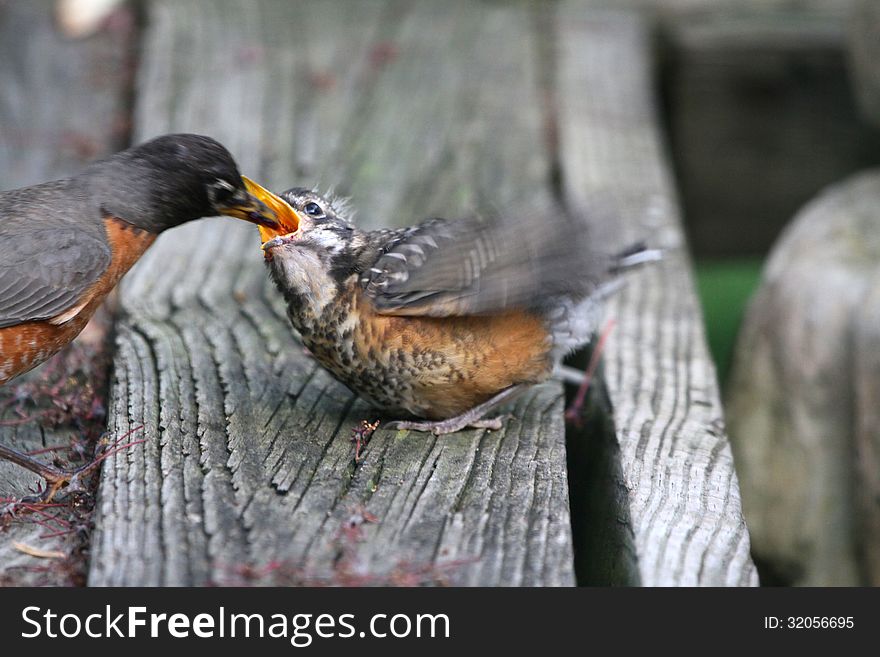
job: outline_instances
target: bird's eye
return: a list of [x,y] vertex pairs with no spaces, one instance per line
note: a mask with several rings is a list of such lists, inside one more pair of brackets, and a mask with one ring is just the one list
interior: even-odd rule
[[214,183],[209,186],[209,194],[211,201],[215,204],[221,204],[229,200],[235,194],[235,189],[231,183],[221,179],[217,179]]
[[318,217],[323,216],[324,212],[320,205],[314,202],[308,202],[303,208],[306,214],[314,217]]

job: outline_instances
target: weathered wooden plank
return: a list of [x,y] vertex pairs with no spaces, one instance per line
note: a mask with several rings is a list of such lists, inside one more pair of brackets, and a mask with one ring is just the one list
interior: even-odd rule
[[[293,336],[263,269],[254,232],[246,227],[209,221],[182,228],[162,238],[125,282],[109,426],[120,433],[143,423],[149,441],[108,462],[103,471],[99,517],[90,576],[90,584],[195,584],[249,581],[288,583],[323,581],[350,583],[450,581],[459,584],[574,584],[560,388],[542,385],[520,401],[504,431],[469,431],[443,438],[378,430],[357,463],[349,435],[361,419],[372,419],[363,403],[309,360]],[[544,141],[531,11],[523,3],[422,2],[151,2],[135,125],[139,139],[175,129],[207,132],[226,142],[248,174],[280,187],[317,181],[350,195],[364,225],[408,223],[430,214],[453,214],[483,202],[539,201],[549,195],[549,163]]]
[[[559,59],[556,99],[559,109],[559,150],[565,197],[575,205],[598,204],[617,218],[615,231],[602,238],[620,244],[646,238],[667,252],[663,262],[632,277],[625,289],[612,302],[607,313],[618,320],[605,352],[604,380],[611,421],[619,446],[617,477],[611,464],[605,489],[631,532],[629,539],[612,526],[593,526],[591,531],[607,533],[607,542],[595,538],[596,544],[614,547],[620,554],[597,554],[596,561],[604,571],[590,573],[590,579],[657,585],[753,585],[757,583],[730,450],[725,434],[714,369],[708,356],[669,166],[658,129],[656,102],[652,90],[650,35],[642,18],[634,12],[591,12],[583,2],[562,2],[557,19]],[[632,573],[631,557],[634,552],[637,572]]]
[[752,532],[755,555],[778,583],[814,586],[877,585],[880,581],[878,538],[880,525],[877,416],[878,384],[878,279],[880,174],[873,169],[831,186],[804,207],[776,245],[764,271],[762,283],[749,308],[737,346],[733,382],[728,397],[731,435],[741,478],[746,513]]
[[[134,22],[121,20],[115,30],[104,30],[88,41],[72,42],[58,35],[52,22],[52,1],[42,0],[35,2],[0,3],[0,189],[10,189],[58,178],[76,172],[88,161],[118,149],[127,139],[127,87]],[[100,387],[101,374],[94,364],[75,358],[59,357],[45,367],[0,389],[0,443],[25,451],[67,444],[96,428],[96,423],[77,415],[82,409],[57,406],[83,403],[90,392],[83,384],[91,378]],[[73,559],[37,559],[14,548],[15,542],[69,555],[82,547],[82,536],[75,532],[49,538],[41,537],[66,529],[61,521],[49,521],[43,527],[33,520],[48,521],[43,515],[22,513],[0,535],[0,582],[15,584],[65,584],[82,579],[83,562],[77,554]],[[31,493],[41,482],[34,474],[0,460],[0,498],[16,498]],[[102,330],[86,330],[93,337],[81,354],[99,351]],[[63,422],[50,422],[47,413]],[[52,459],[51,452],[40,458]],[[72,376],[73,385],[64,383]],[[22,417],[34,419],[19,423]],[[54,399],[48,394],[55,387]]]

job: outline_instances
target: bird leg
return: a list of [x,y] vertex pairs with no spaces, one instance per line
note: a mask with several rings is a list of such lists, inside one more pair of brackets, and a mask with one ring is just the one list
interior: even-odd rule
[[501,429],[503,425],[504,416],[499,416],[492,418],[484,418],[486,414],[498,406],[513,399],[524,391],[527,386],[523,385],[516,385],[503,390],[487,401],[480,404],[457,416],[441,421],[394,421],[386,424],[386,428],[393,428],[403,430],[430,432],[436,435],[442,435],[452,433],[468,427],[496,430]]
[[34,501],[47,502],[52,500],[62,489],[65,493],[65,497],[90,492],[84,481],[85,476],[100,465],[103,461],[121,451],[146,442],[146,439],[129,441],[122,444],[132,433],[145,429],[142,424],[127,432],[114,442],[107,444],[101,441],[95,457],[88,463],[77,468],[65,469],[41,462],[29,455],[7,447],[0,444],[0,459],[6,459],[40,476],[46,480],[47,486],[36,499],[29,499],[21,500],[27,502]]
[[[606,324],[592,352],[588,366],[581,381],[573,402],[565,412],[565,419],[579,427],[583,408],[586,399],[586,395],[590,387],[594,375],[597,368],[607,340],[615,325],[615,321],[611,319]],[[565,380],[567,377],[567,369],[563,366],[559,370]]]
[[34,500],[28,499],[23,501],[33,501],[50,502],[60,490],[64,488],[66,495],[86,492],[86,488],[82,482],[82,477],[95,467],[96,462],[92,462],[78,468],[68,470],[44,463],[22,452],[0,445],[0,458],[10,461],[36,474],[45,479],[47,484],[46,489],[39,494],[38,498]]

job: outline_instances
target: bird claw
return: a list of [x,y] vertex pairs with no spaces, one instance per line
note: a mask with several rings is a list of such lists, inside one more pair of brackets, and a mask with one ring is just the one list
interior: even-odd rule
[[50,474],[43,474],[47,484],[45,488],[36,495],[22,498],[21,502],[32,503],[65,502],[90,493],[83,483],[83,476],[93,469],[94,461],[78,468],[69,470],[57,469]]
[[497,431],[503,428],[504,421],[509,418],[509,414],[507,414],[475,421],[467,425],[472,428],[491,430]]
[[0,458],[8,460],[26,469],[43,478],[46,483],[45,488],[34,495],[22,498],[18,503],[33,504],[50,502],[56,500],[68,500],[80,495],[88,494],[88,489],[83,482],[83,477],[95,468],[99,460],[97,459],[77,468],[67,469],[44,463],[25,454],[0,445]]

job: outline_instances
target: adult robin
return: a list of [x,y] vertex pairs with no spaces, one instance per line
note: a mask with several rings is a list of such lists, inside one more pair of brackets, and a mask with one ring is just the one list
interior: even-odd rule
[[385,413],[404,419],[391,423],[398,428],[446,434],[469,426],[500,428],[500,418],[485,419],[488,412],[558,371],[563,356],[590,341],[596,329],[602,300],[618,285],[615,279],[623,269],[658,258],[659,253],[639,245],[611,258],[592,251],[581,224],[560,209],[454,221],[435,218],[405,229],[360,231],[348,221],[346,207],[304,188],[293,188],[277,196],[249,182],[252,192],[277,212],[279,228],[260,227],[268,271],[287,303],[289,319],[314,357],[339,380]]
[[[229,215],[267,227],[278,227],[273,211],[247,191],[234,159],[222,145],[208,137],[189,134],[165,135],[96,162],[74,177],[0,193],[0,385],[42,363],[76,337],[110,291],[163,231],[204,216]],[[6,447],[0,453],[34,470],[34,464],[15,457]]]

